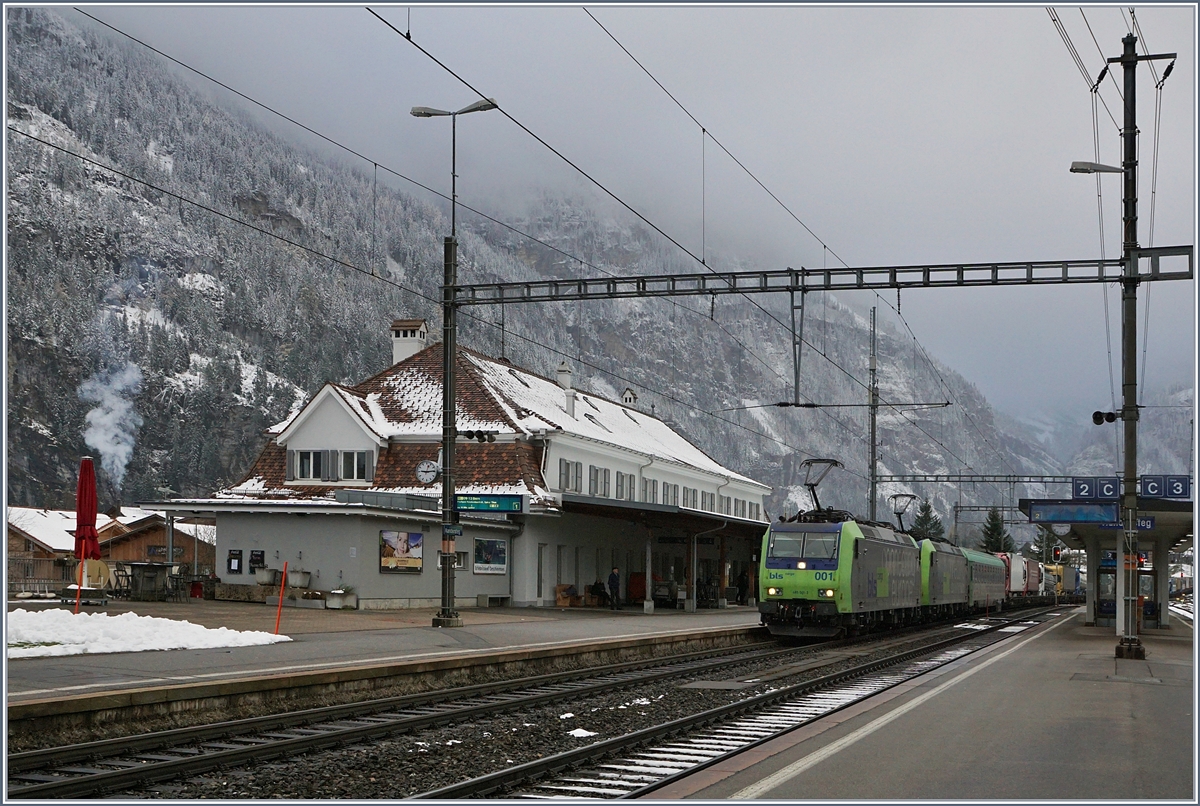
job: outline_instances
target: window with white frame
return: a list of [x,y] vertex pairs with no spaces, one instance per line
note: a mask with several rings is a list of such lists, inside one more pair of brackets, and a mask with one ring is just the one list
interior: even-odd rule
[[370,459],[370,451],[341,451],[341,480],[368,480],[368,463]]
[[650,503],[658,503],[658,487],[659,483],[657,479],[642,478],[642,493],[641,497],[643,502]]
[[610,494],[610,469],[589,465],[589,495],[608,498]]
[[668,505],[679,506],[679,493],[680,487],[676,484],[669,484],[663,481],[663,503]]
[[701,502],[700,509],[703,511],[708,511],[710,512],[715,510],[715,494],[705,491],[700,492]]
[[717,509],[720,514],[732,514],[732,501],[731,497],[718,495],[718,505]]
[[325,477],[323,461],[324,451],[316,450],[312,451],[296,451],[296,468],[295,475],[296,479],[313,480],[320,480]]
[[753,520],[761,520],[761,505],[757,503],[751,502],[749,504],[749,518]]
[[566,492],[582,492],[582,462],[574,462],[564,459],[560,459],[559,466],[559,489]]

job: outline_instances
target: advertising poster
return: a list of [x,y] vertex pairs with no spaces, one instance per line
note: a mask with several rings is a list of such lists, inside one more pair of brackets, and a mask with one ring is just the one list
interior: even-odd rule
[[488,539],[474,538],[473,574],[505,574],[507,565],[507,541],[503,539]]
[[388,530],[380,530],[380,572],[421,572],[422,566],[423,534]]

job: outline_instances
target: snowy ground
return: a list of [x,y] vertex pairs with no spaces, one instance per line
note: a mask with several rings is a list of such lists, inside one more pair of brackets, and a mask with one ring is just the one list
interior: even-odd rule
[[7,614],[7,657],[11,659],[80,654],[92,654],[157,650],[218,648],[263,645],[293,640],[286,636],[256,631],[240,631],[223,628],[211,629],[185,621],[142,616],[132,613],[110,616],[104,613],[73,613],[62,608],[32,612],[17,608]]

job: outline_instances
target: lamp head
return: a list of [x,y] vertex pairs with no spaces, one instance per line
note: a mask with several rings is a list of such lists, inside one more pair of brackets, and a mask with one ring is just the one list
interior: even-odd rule
[[447,116],[452,114],[451,112],[428,107],[421,106],[412,108],[410,114],[415,117],[422,117]]
[[492,99],[482,99],[459,110],[453,114],[458,115],[481,111],[487,111],[498,108],[498,104]]
[[1084,161],[1073,161],[1070,168],[1070,172],[1090,174],[1095,173],[1123,173],[1125,169],[1118,167],[1105,165],[1097,163]]

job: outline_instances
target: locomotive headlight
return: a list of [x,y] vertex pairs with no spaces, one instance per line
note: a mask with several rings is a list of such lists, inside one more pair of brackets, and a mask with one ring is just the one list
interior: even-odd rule
[[835,593],[833,589],[828,589],[822,592],[827,597],[831,598],[835,595],[833,594]]
[[779,588],[771,587],[767,589],[768,595],[775,596],[780,594],[781,590]]
[[806,563],[802,561],[797,563],[797,568],[801,570],[806,569]]

